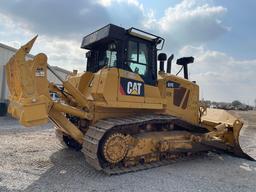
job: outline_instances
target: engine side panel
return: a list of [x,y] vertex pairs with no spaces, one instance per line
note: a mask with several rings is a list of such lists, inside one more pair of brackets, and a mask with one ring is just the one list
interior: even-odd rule
[[[158,80],[158,86],[153,86],[145,84],[142,78],[138,74],[115,68],[104,68],[93,75],[93,78],[85,78],[81,78],[79,82],[80,86],[80,90],[88,90],[84,94],[92,96],[94,105],[95,121],[99,120],[100,118],[109,117],[109,108],[114,114],[116,112],[124,115],[138,112],[141,110],[151,110],[151,112],[166,114],[176,116],[184,120],[193,124],[199,124],[199,116],[198,112],[199,106],[199,88],[196,84],[182,78],[171,75]],[[96,115],[99,106],[101,115]],[[89,84],[81,81],[88,81],[88,79],[92,79]],[[82,88],[81,85],[87,86],[91,88]],[[128,111],[124,109],[129,109],[129,113]]]
[[194,83],[179,77],[172,75],[164,77],[164,78],[159,80],[159,89],[161,92],[162,97],[166,99],[165,111],[167,114],[175,116],[180,118],[193,124],[198,124],[199,122],[199,112],[198,114],[199,106],[199,87],[198,85]]

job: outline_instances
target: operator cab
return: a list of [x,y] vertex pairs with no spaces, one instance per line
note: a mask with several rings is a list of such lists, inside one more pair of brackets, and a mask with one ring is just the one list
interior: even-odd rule
[[127,30],[121,27],[111,24],[106,26],[84,37],[81,47],[82,48],[89,50],[86,54],[87,60],[87,70],[94,73],[103,68],[109,68],[114,67],[129,71],[137,74],[141,76],[145,83],[151,85],[156,85],[157,79],[157,51],[162,49],[164,44],[164,39],[162,38],[146,32],[135,28],[131,28]]

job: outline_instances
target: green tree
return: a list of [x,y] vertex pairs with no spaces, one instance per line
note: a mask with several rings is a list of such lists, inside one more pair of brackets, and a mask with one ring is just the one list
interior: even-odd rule
[[232,102],[232,105],[235,107],[237,107],[243,104],[239,101],[237,100],[236,100]]

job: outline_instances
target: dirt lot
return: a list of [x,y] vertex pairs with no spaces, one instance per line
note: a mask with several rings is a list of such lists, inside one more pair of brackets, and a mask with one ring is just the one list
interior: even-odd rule
[[[108,176],[101,172],[96,171],[85,163],[82,153],[66,149],[62,149],[55,137],[51,124],[31,129],[20,127],[16,121],[8,117],[0,117],[0,191],[86,191],[167,191],[205,191],[209,192],[216,191],[255,191],[256,187],[256,162],[251,161],[223,154],[209,153],[198,157],[194,157],[189,160],[180,160],[166,166],[138,172],[125,174],[117,176]],[[240,116],[253,122],[256,122],[256,112],[238,112]],[[252,130],[254,123],[250,123],[246,125]],[[255,137],[251,133],[251,137]]]

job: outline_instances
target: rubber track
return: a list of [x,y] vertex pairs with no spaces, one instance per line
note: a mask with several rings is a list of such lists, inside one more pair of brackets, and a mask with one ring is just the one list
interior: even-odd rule
[[103,120],[98,121],[94,126],[90,126],[85,136],[85,139],[83,145],[82,151],[84,154],[87,162],[97,170],[102,170],[108,174],[118,174],[145,169],[156,167],[163,165],[166,162],[158,162],[150,164],[146,164],[142,166],[126,168],[122,167],[123,168],[113,169],[107,168],[103,169],[100,163],[100,159],[98,159],[98,150],[99,144],[101,140],[104,136],[106,132],[117,129],[118,130],[129,130],[129,128],[135,127],[143,125],[150,123],[160,123],[158,124],[170,123],[177,119],[173,116],[161,115],[154,114],[156,115],[139,115],[129,116],[121,118],[111,118]]

